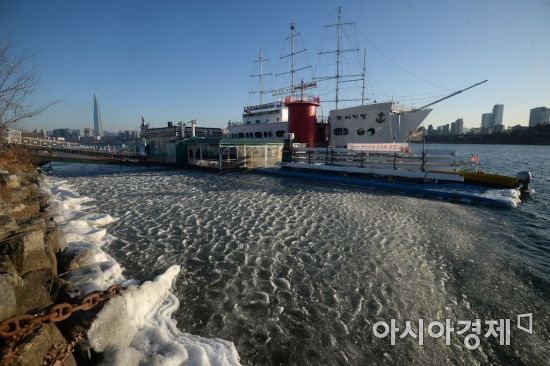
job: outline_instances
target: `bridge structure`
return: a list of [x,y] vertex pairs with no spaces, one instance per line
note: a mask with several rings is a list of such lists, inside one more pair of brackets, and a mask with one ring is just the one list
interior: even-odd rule
[[132,151],[128,148],[122,148],[102,147],[91,145],[83,145],[78,143],[56,140],[21,136],[20,131],[10,130],[7,137],[7,144],[25,146],[32,152],[32,156],[38,159],[41,165],[54,161],[68,162],[110,164],[131,165],[146,165],[159,164],[159,162],[149,160],[146,154]]

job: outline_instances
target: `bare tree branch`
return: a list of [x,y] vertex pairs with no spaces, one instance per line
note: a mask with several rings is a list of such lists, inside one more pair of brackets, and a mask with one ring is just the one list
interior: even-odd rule
[[33,68],[29,68],[28,62],[36,53],[26,52],[18,55],[14,55],[13,47],[10,43],[0,44],[0,139],[8,129],[15,125],[19,121],[36,116],[58,102],[51,102],[36,108],[26,103],[27,98],[34,92],[38,82],[37,73]]

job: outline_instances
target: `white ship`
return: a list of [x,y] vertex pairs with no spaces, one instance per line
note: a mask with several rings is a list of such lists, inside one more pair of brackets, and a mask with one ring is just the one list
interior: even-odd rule
[[[336,78],[336,109],[330,110],[328,119],[317,123],[326,125],[316,130],[325,132],[325,136],[314,136],[319,146],[329,144],[334,147],[346,147],[348,143],[369,143],[406,142],[410,132],[415,131],[429,114],[431,109],[416,110],[392,101],[367,104],[348,108],[338,109],[338,90],[340,81],[345,83],[344,76],[337,72]],[[227,132],[230,138],[273,139],[286,139],[289,131],[289,112],[284,98],[271,103],[262,103],[262,96],[268,92],[263,90],[263,76],[267,75],[263,71],[264,54],[260,51],[258,60],[259,66],[259,74],[251,76],[260,78],[260,104],[243,107],[242,123],[229,122]],[[295,25],[291,23],[291,32],[289,38],[291,42],[291,54],[282,57],[291,57],[291,69],[288,73],[291,77],[291,87],[272,91],[273,96],[288,94],[292,97],[298,93],[303,96],[304,90],[317,87],[317,82],[312,82],[297,84],[295,80],[295,72],[306,68],[295,68],[295,55],[306,50],[296,51],[294,39],[297,34]],[[346,24],[341,22],[341,12],[339,8],[336,26],[340,37],[339,27]],[[347,51],[340,48],[336,50],[338,54]],[[363,64],[363,86],[365,77],[365,68]],[[341,60],[337,57],[337,71]]]
[[228,135],[232,138],[271,138],[282,139],[286,137],[288,132],[288,110],[283,101],[279,101],[271,103],[249,106],[245,106],[242,117],[243,123],[230,122],[228,125]]
[[417,129],[431,111],[431,109],[413,110],[413,109],[394,102],[383,102],[354,107],[335,110],[331,110],[329,115],[330,135],[330,145],[337,148],[345,148],[351,143],[358,143],[362,144],[373,143],[386,143],[390,142],[401,143],[407,142],[409,134]]

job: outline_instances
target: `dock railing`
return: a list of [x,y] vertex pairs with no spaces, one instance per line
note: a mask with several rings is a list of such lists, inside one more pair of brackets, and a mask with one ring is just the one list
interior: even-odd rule
[[421,171],[424,172],[430,170],[453,170],[460,166],[468,165],[467,163],[459,161],[455,155],[424,152],[419,154],[398,152],[374,152],[353,150],[349,150],[345,148],[335,148],[331,147],[319,148],[293,147],[292,152],[292,162],[296,163],[326,165],[334,165],[363,168],[372,168],[391,169],[396,170],[401,169]]

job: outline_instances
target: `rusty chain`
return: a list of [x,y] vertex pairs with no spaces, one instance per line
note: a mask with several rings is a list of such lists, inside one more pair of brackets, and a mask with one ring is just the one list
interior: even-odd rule
[[62,344],[57,346],[53,346],[50,351],[46,355],[43,361],[42,366],[63,366],[66,360],[72,352],[73,353],[76,346],[84,337],[84,330],[81,330],[74,336],[72,340],[65,345]]
[[104,291],[96,291],[84,296],[80,304],[62,303],[56,304],[51,307],[47,313],[25,314],[14,316],[3,321],[0,325],[0,338],[16,338],[28,333],[44,322],[59,322],[68,319],[74,313],[80,311],[89,311],[100,303],[108,300],[119,294],[124,288],[119,285],[113,285]]

